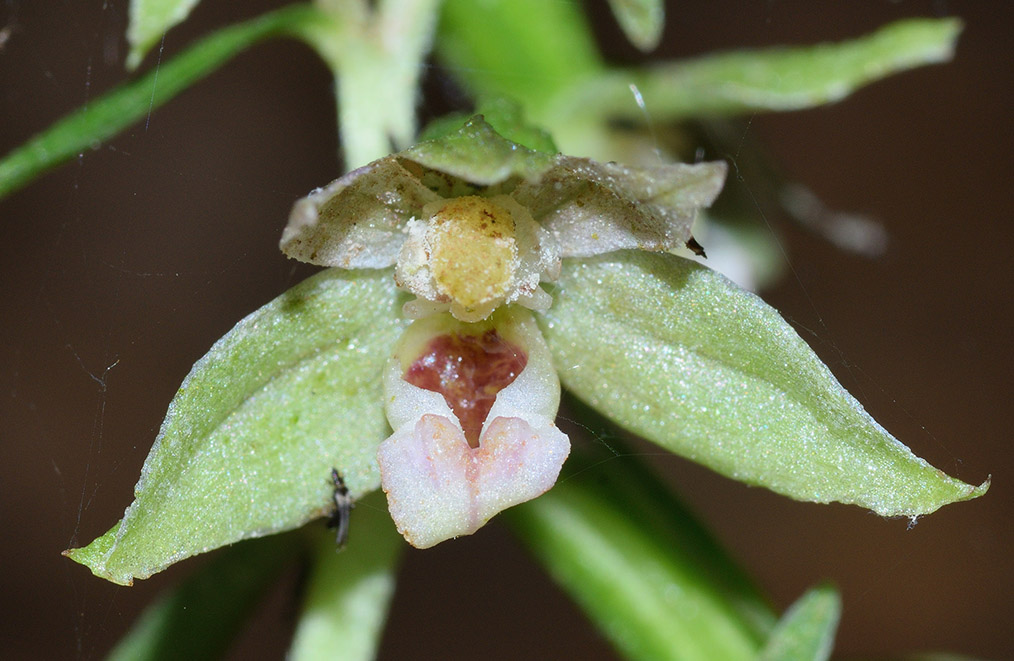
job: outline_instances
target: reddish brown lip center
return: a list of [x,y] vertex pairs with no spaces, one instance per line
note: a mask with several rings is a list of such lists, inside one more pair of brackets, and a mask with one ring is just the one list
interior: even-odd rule
[[494,328],[477,335],[452,333],[437,337],[430,341],[423,353],[413,362],[404,375],[405,381],[418,387],[442,394],[446,401],[461,423],[466,439],[471,447],[478,447],[481,429],[499,391],[513,382],[527,364],[527,355],[517,346],[503,339]]

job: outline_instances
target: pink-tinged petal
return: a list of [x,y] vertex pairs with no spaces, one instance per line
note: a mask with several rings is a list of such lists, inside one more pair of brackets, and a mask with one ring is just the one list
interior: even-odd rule
[[418,548],[427,548],[449,538],[473,532],[480,526],[476,522],[473,489],[468,477],[472,472],[473,458],[461,428],[446,417],[428,414],[422,416],[416,423],[404,426],[379,446],[378,455],[383,489],[387,496],[390,513],[399,531],[409,543]]
[[520,418],[497,417],[489,423],[481,439],[480,446],[475,452],[478,456],[478,471],[474,481],[476,497],[475,509],[482,524],[504,509],[530,500],[548,491],[555,483],[564,462],[569,455],[570,445],[568,437],[552,424],[536,429]]
[[383,489],[387,495],[390,513],[400,533],[416,548],[427,548],[447,539],[473,533],[500,511],[541,495],[555,483],[570,447],[567,437],[552,424],[536,429],[520,418],[497,418],[489,423],[478,448],[470,448],[461,430],[451,419],[426,413],[414,424],[406,425],[381,444],[378,453]]
[[569,440],[553,423],[559,403],[560,386],[545,342],[532,315],[523,308],[511,307],[498,310],[488,321],[466,325],[445,313],[414,322],[405,332],[384,374],[387,416],[395,433],[379,447],[378,460],[391,515],[403,536],[416,547],[427,548],[449,538],[472,533],[504,509],[539,496],[553,485],[569,452]]

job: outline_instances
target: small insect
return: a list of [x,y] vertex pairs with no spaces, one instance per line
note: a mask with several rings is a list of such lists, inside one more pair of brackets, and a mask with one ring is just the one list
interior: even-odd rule
[[355,504],[354,500],[350,495],[343,478],[336,468],[332,468],[331,475],[334,486],[333,498],[335,507],[328,523],[328,528],[337,528],[336,541],[337,551],[341,551],[347,543],[350,512]]
[[695,238],[691,236],[686,242],[686,247],[690,250],[697,256],[706,258],[705,250],[701,244],[697,242]]

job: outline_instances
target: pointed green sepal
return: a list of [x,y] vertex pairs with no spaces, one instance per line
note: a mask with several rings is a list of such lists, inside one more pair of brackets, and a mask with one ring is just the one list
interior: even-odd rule
[[564,386],[623,426],[660,445],[734,479],[804,501],[854,503],[885,516],[915,516],[929,513],[946,504],[975,498],[987,491],[988,481],[976,488],[950,477],[918,457],[874,421],[776,311],[754,295],[738,288],[724,277],[689,260],[667,254],[620,252],[596,258],[566,260],[553,307],[540,318]]
[[400,319],[401,300],[389,272],[328,270],[305,281],[245,318],[197,362],[174,398],[136,486],[134,503],[126,510],[122,521],[87,547],[65,551],[69,557],[88,566],[96,575],[122,585],[147,577],[184,558],[243,539],[294,528],[329,511],[332,496],[331,467],[337,467],[355,498],[380,486],[375,447],[389,434],[382,401],[381,372],[405,323]]
[[[527,121],[522,106],[516,101],[506,97],[498,96],[481,100],[477,105],[475,114],[480,115],[498,134],[511,141],[532,150],[555,154],[560,152],[549,133],[538,126]],[[445,137],[457,131],[474,116],[461,113],[451,113],[431,121],[420,134],[420,141],[432,140]]]
[[553,155],[540,151],[535,151],[504,138],[480,116],[474,116],[459,130],[436,139],[422,142],[400,153],[399,156],[436,170],[482,185],[496,184],[514,176],[526,179],[536,179],[553,165]]

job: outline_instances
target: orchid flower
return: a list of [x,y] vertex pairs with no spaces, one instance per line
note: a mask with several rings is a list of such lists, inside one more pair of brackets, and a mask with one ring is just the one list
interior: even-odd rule
[[[424,548],[454,536],[473,533],[499,511],[537,496],[552,487],[569,452],[568,438],[553,425],[561,391],[548,349],[534,320],[524,308],[545,312],[553,302],[539,284],[559,278],[562,258],[597,255],[627,248],[663,251],[687,245],[696,209],[710,204],[723,186],[725,163],[675,164],[646,169],[531,151],[500,136],[478,115],[448,141],[425,143],[357,169],[296,203],[280,245],[288,256],[319,265],[346,268],[394,268],[395,283],[418,297],[403,306],[405,316],[420,319],[408,327],[384,374],[386,413],[394,433],[379,448],[378,461],[393,520],[410,544]],[[485,145],[483,159],[445,158],[456,144]]]
[[476,531],[496,513],[542,494],[554,484],[571,447],[567,436],[554,425],[562,385],[620,426],[726,475],[801,500],[858,504],[882,515],[915,517],[985,493],[988,483],[973,487],[943,473],[916,456],[871,418],[773,308],[714,272],[670,251],[697,247],[689,231],[695,214],[717,196],[725,175],[724,163],[678,164],[634,168],[535,150],[507,140],[477,116],[461,128],[357,169],[296,203],[280,243],[286,255],[333,267],[303,282],[240,322],[196,364],[174,400],[122,521],[89,545],[66,553],[107,579],[124,584],[150,575],[183,558],[242,539],[294,528],[334,510],[332,471],[337,468],[352,499],[383,487],[396,528],[419,548]]

